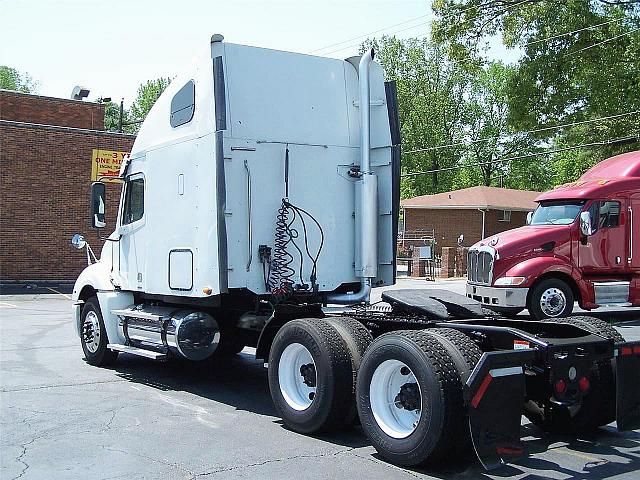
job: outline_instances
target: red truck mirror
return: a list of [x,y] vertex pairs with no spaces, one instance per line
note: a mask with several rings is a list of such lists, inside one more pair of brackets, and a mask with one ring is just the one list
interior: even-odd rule
[[580,228],[583,235],[588,236],[592,235],[594,232],[593,225],[590,212],[588,211],[584,211],[580,213]]

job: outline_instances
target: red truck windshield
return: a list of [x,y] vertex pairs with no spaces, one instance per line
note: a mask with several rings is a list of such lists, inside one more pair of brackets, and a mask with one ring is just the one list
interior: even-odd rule
[[534,213],[530,225],[568,225],[573,223],[584,205],[584,201],[551,201],[547,202],[542,202]]

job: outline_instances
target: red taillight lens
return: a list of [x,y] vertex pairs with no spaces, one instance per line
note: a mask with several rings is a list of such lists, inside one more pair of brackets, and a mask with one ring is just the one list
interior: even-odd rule
[[555,389],[557,393],[561,394],[565,392],[566,390],[566,382],[562,379],[560,379],[555,382]]
[[579,381],[579,387],[580,391],[584,392],[588,390],[590,387],[590,383],[588,378],[586,377],[581,377]]

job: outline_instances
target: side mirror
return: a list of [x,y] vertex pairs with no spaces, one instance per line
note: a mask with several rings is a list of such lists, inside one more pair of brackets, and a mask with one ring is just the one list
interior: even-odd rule
[[583,235],[588,236],[592,235],[594,233],[592,221],[591,216],[589,211],[584,211],[580,213],[580,228]]
[[531,211],[527,213],[526,220],[526,225],[530,225],[532,221],[533,217],[533,211],[532,213]]
[[106,226],[105,219],[106,188],[105,184],[100,182],[93,182],[91,186],[91,224],[92,228],[103,228]]

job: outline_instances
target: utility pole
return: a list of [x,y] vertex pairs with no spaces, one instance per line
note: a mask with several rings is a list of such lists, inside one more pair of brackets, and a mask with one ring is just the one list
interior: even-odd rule
[[122,133],[123,131],[123,119],[124,107],[123,103],[125,98],[121,98],[119,113],[118,132]]

